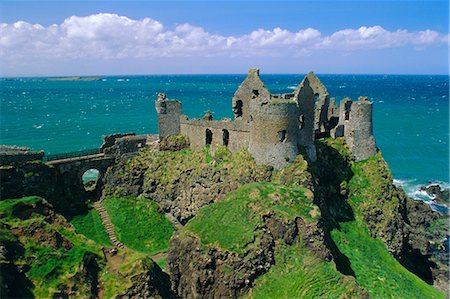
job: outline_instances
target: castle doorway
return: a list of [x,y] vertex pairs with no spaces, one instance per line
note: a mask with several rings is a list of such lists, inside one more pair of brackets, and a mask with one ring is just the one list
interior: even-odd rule
[[223,141],[223,145],[227,147],[229,143],[229,131],[227,129],[223,129],[222,132]]
[[212,142],[213,134],[211,130],[210,129],[206,129],[205,138],[205,143],[206,145],[210,145]]

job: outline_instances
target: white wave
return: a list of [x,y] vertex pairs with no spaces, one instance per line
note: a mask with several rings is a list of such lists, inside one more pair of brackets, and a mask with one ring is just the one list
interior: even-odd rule
[[436,181],[438,180],[426,182],[428,183],[419,182],[415,179],[407,180],[398,179],[394,179],[393,182],[396,186],[402,187],[406,194],[411,198],[415,200],[420,200],[430,205],[433,210],[444,213],[448,213],[449,209],[445,206],[434,202],[436,196],[428,194],[425,190],[421,190],[421,188],[430,186],[435,185],[439,185],[443,189],[450,189],[450,183],[448,182]]
[[39,125],[33,125],[34,128],[39,129],[43,127],[44,125],[45,124],[41,124]]
[[126,80],[124,79],[118,79],[116,81],[118,82],[122,82]]
[[294,90],[298,87],[296,86],[295,86],[291,85],[293,86],[288,86],[288,89],[293,89]]

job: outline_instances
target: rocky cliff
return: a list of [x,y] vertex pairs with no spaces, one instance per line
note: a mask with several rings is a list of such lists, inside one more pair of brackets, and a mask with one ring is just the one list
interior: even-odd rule
[[[126,249],[118,250],[112,248],[99,218],[92,213],[78,222],[77,230],[63,217],[55,213],[52,205],[38,197],[26,197],[0,201],[1,247],[0,265],[3,274],[1,282],[2,294],[12,297],[93,297],[108,298],[119,296],[134,298],[173,297],[192,298],[280,298],[305,297],[352,298],[443,298],[448,286],[448,216],[434,212],[426,204],[408,199],[402,190],[392,185],[392,175],[381,153],[367,160],[355,162],[343,139],[327,139],[316,142],[318,160],[310,163],[301,155],[286,168],[276,171],[269,167],[257,165],[246,150],[232,154],[224,147],[211,152],[207,148],[199,151],[188,150],[175,138],[176,144],[163,144],[161,150],[146,148],[130,159],[119,159],[104,177],[103,202],[111,218],[111,225]],[[46,182],[46,177],[25,180],[32,177],[26,169],[45,166],[28,165],[14,170],[6,169],[22,188],[30,182],[37,186]],[[12,197],[21,197],[23,193],[14,194],[14,184],[1,186]],[[58,191],[51,188],[42,193],[39,188],[32,192],[49,195],[55,201]]]

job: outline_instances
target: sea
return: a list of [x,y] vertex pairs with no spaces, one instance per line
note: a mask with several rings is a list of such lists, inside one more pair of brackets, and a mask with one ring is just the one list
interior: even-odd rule
[[[98,80],[85,80],[65,81],[39,77],[33,78],[0,78],[0,144],[25,146],[51,154],[96,148],[100,146],[103,135],[121,132],[128,132],[157,134],[157,116],[154,104],[158,92],[165,92],[168,98],[181,100],[183,107],[183,112],[190,117],[202,117],[207,110],[213,111],[215,120],[225,117],[232,118],[231,101],[233,94],[245,77],[244,73],[232,75],[160,75],[138,76],[103,76]],[[409,196],[430,203],[434,209],[442,209],[419,187],[437,183],[449,189],[449,75],[343,75],[317,74],[330,93],[338,102],[346,96],[355,100],[362,95],[373,101],[373,124],[376,141],[395,177],[394,183],[403,187]],[[303,78],[305,74],[262,74],[261,78],[272,93],[284,93],[293,91]]]

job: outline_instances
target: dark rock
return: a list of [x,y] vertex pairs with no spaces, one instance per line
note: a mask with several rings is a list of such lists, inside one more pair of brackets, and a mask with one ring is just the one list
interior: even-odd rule
[[450,190],[448,189],[442,189],[440,185],[436,184],[431,184],[433,185],[425,186],[421,187],[420,190],[425,191],[429,196],[434,197],[434,201],[439,204],[447,205],[448,206],[450,202],[449,196]]

